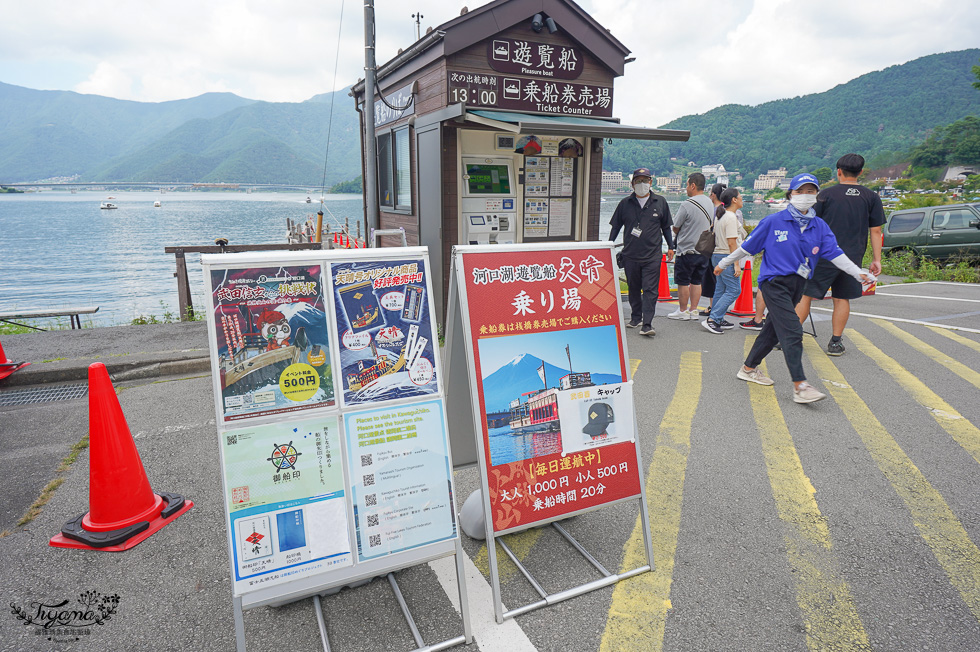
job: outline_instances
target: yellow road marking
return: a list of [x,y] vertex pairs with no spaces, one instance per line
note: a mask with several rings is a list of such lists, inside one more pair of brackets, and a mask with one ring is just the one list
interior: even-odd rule
[[980,389],[980,373],[953,359],[937,349],[923,342],[919,339],[886,321],[872,319],[871,321],[889,332],[910,346],[922,353]]
[[865,337],[851,329],[846,329],[850,338],[864,354],[871,358],[914,398],[919,403],[927,409],[940,426],[980,464],[980,430],[900,364],[880,350]]
[[[832,551],[833,544],[826,519],[820,511],[815,498],[816,491],[806,474],[772,387],[748,383],[751,403],[761,442],[773,496],[779,516],[783,522],[788,561],[796,579],[796,596],[806,628],[806,643],[809,650],[870,650],[870,645],[867,634],[852,600],[849,587],[839,574],[838,565]],[[755,338],[747,338],[745,342],[746,356]],[[760,371],[767,372],[764,361],[760,366]]]
[[969,347],[980,352],[980,343],[965,337],[946,329],[929,326],[929,329],[952,340]]
[[632,379],[636,372],[641,362],[641,359],[629,359],[630,367],[630,378]]
[[[821,377],[831,380],[826,387],[852,425],[879,468],[908,508],[914,524],[974,616],[980,621],[980,551],[942,497],[889,434],[841,373],[813,340],[804,337],[804,347],[813,366]],[[857,342],[854,332],[848,329],[851,340]]]
[[[539,539],[541,535],[541,528],[534,528],[506,536],[505,542],[519,561],[523,562]],[[501,582],[509,580],[517,573],[518,569],[498,544],[497,549],[497,567]],[[489,561],[487,548],[485,543],[473,558],[474,564],[486,578],[490,577]]]
[[[681,354],[679,376],[674,395],[663,418],[647,476],[646,491],[655,565],[654,570],[617,583],[614,590],[608,618],[600,646],[602,652],[642,650],[646,652],[662,651],[667,613],[671,606],[669,597],[680,523],[684,480],[690,447],[691,426],[700,397],[702,380],[701,353],[688,351]],[[631,537],[625,546],[622,572],[646,564],[646,556],[641,521],[638,517]]]

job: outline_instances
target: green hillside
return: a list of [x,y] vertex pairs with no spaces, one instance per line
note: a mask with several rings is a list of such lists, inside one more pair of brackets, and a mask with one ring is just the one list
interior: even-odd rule
[[615,141],[605,149],[604,169],[629,171],[642,165],[662,174],[673,169],[669,157],[701,164],[723,163],[729,170],[738,170],[751,178],[767,169],[783,166],[792,171],[828,166],[832,168],[838,157],[847,152],[859,152],[867,158],[869,169],[897,162],[909,149],[925,140],[931,129],[980,112],[980,93],[971,85],[975,78],[970,68],[980,59],[980,48],[928,56],[864,75],[822,93],[764,103],[757,106],[725,105],[700,115],[684,116],[662,127],[691,130],[691,141],[684,143],[661,143],[637,141]]
[[41,91],[0,83],[0,181],[10,182],[27,181],[59,176],[86,175],[94,168],[104,166],[109,159],[138,150],[193,119],[210,119],[254,101],[227,93],[210,93],[184,100],[156,103],[134,102],[64,91]]

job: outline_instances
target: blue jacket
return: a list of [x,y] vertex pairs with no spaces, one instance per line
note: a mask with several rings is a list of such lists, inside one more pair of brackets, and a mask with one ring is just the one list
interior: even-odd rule
[[789,209],[785,209],[762,219],[741,246],[742,249],[754,255],[764,251],[758,283],[773,277],[796,274],[801,263],[806,259],[811,278],[819,258],[830,260],[844,254],[829,226],[820,217],[813,217],[802,233],[799,225],[790,213]]

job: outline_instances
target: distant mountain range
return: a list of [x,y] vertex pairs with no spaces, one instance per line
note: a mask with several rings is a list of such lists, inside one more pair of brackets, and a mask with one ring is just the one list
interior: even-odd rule
[[[80,181],[135,181],[277,183],[319,186],[323,178],[331,94],[322,94],[300,103],[260,103],[228,93],[210,93],[184,100],[158,103],[134,102],[64,91],[39,91],[0,83],[0,184],[78,175]],[[330,148],[326,179],[327,187],[360,175],[358,121],[352,100],[344,89],[333,94],[335,118],[330,128]]]
[[[674,170],[670,157],[675,157],[681,165],[693,160],[697,166],[720,163],[745,175],[756,175],[772,168],[786,167],[790,173],[806,168],[831,167],[843,153],[858,152],[868,160],[867,169],[898,163],[910,148],[926,139],[930,130],[972,114],[980,114],[980,92],[971,86],[977,80],[971,69],[980,59],[980,48],[932,55],[864,75],[822,93],[769,102],[755,106],[725,105],[699,115],[683,116],[662,127],[691,130],[689,142],[615,141],[604,149],[604,169],[627,172],[645,165],[660,175]],[[760,70],[758,74],[777,75],[790,74],[788,67],[775,65],[771,71]]]
[[[531,354],[522,353],[483,379],[483,384],[486,412],[508,411],[512,400],[520,398],[524,393],[546,389],[538,373],[543,361]],[[549,387],[558,387],[560,378],[567,375],[569,371],[544,361],[546,379]],[[595,384],[621,383],[623,378],[615,374],[593,373],[591,378]],[[577,371],[591,371],[586,369]]]
[[[133,102],[65,91],[39,91],[0,83],[0,184],[78,175],[80,181],[134,181],[278,183],[319,186],[323,177],[331,94],[322,94],[300,103],[263,103],[227,93],[210,93],[189,99],[158,103]],[[627,172],[645,165],[660,174],[673,172],[676,163],[721,164],[751,177],[770,168],[786,167],[790,172],[832,165],[840,155],[853,150],[866,156],[869,168],[894,164],[934,128],[980,112],[980,93],[970,85],[975,79],[970,68],[980,60],[980,48],[927,56],[865,75],[827,91],[753,106],[725,105],[701,115],[684,116],[663,126],[692,131],[689,143],[616,140],[605,148],[604,169]],[[360,175],[359,120],[346,89],[333,93],[334,111],[326,176],[327,187]],[[786,74],[779,66],[756,74]]]

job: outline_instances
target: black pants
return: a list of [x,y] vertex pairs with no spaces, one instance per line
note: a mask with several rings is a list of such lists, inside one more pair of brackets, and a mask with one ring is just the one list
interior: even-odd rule
[[[711,257],[710,255],[706,257],[708,263],[702,281],[702,297],[712,299],[714,295],[716,284],[716,278],[714,274],[714,266],[711,262]],[[691,306],[691,309],[696,309],[698,306]]]
[[661,266],[661,260],[646,262],[638,262],[626,258],[624,262],[624,268],[628,289],[628,297],[631,309],[631,322],[640,322],[644,325],[650,325],[654,316],[658,297]]
[[747,368],[756,368],[770,352],[777,341],[782,347],[784,357],[793,382],[806,380],[802,365],[803,348],[802,343],[803,329],[795,308],[801,299],[806,282],[801,276],[793,274],[771,278],[759,283],[759,290],[763,295],[768,311],[764,326],[755,341],[744,363]]

